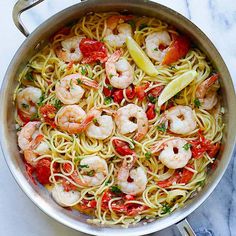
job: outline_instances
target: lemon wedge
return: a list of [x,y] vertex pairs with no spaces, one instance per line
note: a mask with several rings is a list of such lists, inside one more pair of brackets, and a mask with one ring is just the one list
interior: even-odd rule
[[144,71],[144,72],[150,76],[154,76],[158,75],[158,72],[151,61],[147,56],[145,53],[132,37],[128,36],[130,37],[127,37],[126,42],[128,50],[132,58],[138,67]]
[[181,75],[169,83],[164,89],[160,95],[158,101],[158,106],[160,106],[163,104],[178,93],[180,91],[190,84],[196,77],[197,76],[197,72],[195,70],[191,70],[191,71],[186,72]]

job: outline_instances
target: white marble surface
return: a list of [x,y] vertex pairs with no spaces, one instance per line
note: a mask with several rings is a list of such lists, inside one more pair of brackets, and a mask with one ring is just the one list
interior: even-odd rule
[[[0,156],[0,235],[13,236],[39,236],[43,235],[48,236],[74,236],[83,235],[56,222],[40,211],[25,195],[18,186],[11,175],[1,154]],[[179,12],[190,19],[206,33],[216,46],[222,55],[230,71],[236,87],[236,72],[235,68],[236,62],[236,0],[156,0],[161,3]],[[236,196],[235,192],[236,182],[236,163],[233,158],[226,173],[214,192],[204,204],[187,218],[199,236],[208,236],[212,235],[219,236],[225,236],[236,235]],[[11,13],[15,0],[0,0],[0,6],[0,80],[1,82],[7,67],[16,50],[23,41],[25,37],[15,28],[11,17]],[[32,30],[39,24],[53,14],[66,7],[78,2],[78,0],[45,0],[45,1],[24,15],[23,19],[28,28]],[[160,236],[178,236],[179,234],[175,226],[169,228],[154,234]]]

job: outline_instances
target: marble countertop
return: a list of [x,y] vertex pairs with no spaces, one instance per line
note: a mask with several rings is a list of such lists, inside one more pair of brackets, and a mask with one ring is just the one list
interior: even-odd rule
[[[38,209],[26,196],[17,185],[8,169],[1,153],[0,154],[0,213],[0,235],[15,236],[39,236],[43,235],[58,236],[75,236],[84,235],[66,227],[50,218]],[[234,84],[236,87],[236,72],[235,68],[236,62],[236,0],[157,0],[156,1],[177,11],[187,17],[206,33],[216,46],[223,57],[227,65],[234,80]],[[211,196],[195,211],[187,218],[198,236],[230,236],[236,235],[236,196],[235,192],[236,182],[236,162],[233,157],[231,162],[223,178]],[[1,24],[0,31],[0,63],[1,67],[0,72],[0,80],[1,82],[7,67],[16,50],[24,40],[24,36],[15,28],[11,17],[11,13],[15,0],[0,0],[0,20]],[[29,29],[32,30],[51,15],[66,7],[78,2],[78,0],[46,0],[28,12],[24,13],[23,20]],[[178,236],[180,232],[173,226],[151,235],[160,236]]]

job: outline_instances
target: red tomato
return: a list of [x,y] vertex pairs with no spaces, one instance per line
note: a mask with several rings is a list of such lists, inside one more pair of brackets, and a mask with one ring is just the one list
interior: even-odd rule
[[31,118],[27,116],[22,112],[19,110],[17,110],[18,115],[21,120],[24,124],[24,125],[31,121]]
[[[188,170],[185,168],[184,168],[182,172],[180,180],[179,179],[178,183],[182,183],[186,184],[189,183],[189,182],[192,178],[194,174],[193,172]],[[187,164],[186,166],[190,168],[194,169],[193,165]]]
[[117,153],[123,156],[127,155],[131,155],[134,154],[134,151],[130,149],[130,148],[127,142],[117,139],[114,139],[112,143]]
[[144,99],[146,95],[145,91],[146,87],[144,86],[136,86],[135,88],[135,92],[137,96],[139,101],[143,101],[143,99]]
[[113,211],[120,213],[126,213],[127,211],[127,206],[118,202],[115,202],[114,204],[113,202],[111,206]]
[[139,214],[143,211],[149,208],[146,206],[135,204],[131,204],[127,206],[128,210],[127,208],[127,215],[130,216],[135,216]]
[[25,162],[24,165],[25,163],[26,172],[30,179],[31,181],[32,179],[32,182],[36,185],[35,179],[34,179],[33,175],[34,171],[34,167],[29,164]]
[[67,192],[73,190],[77,190],[77,186],[74,185],[68,181],[64,178],[62,180],[62,185],[65,191]]
[[209,149],[207,151],[208,155],[212,158],[216,156],[216,155],[219,151],[220,149],[220,145],[221,147],[220,143],[215,143],[217,144],[212,144],[211,148],[210,146]]
[[174,103],[171,101],[167,101],[167,102],[163,104],[160,108],[160,111],[163,112],[166,110],[167,110],[174,106]]
[[126,92],[125,90],[127,98],[130,100],[132,100],[135,96],[135,90],[133,85],[130,85],[127,89],[126,87]]
[[110,97],[112,94],[112,89],[110,89],[106,87],[104,87],[103,90],[103,92],[106,97]]
[[107,54],[107,50],[104,44],[104,43],[91,39],[85,38],[80,41],[79,47],[84,57],[83,61],[81,62],[86,63],[91,63],[96,62],[98,61],[102,63],[106,62],[108,57]]
[[149,103],[148,106],[146,113],[148,120],[151,120],[155,118],[156,114],[155,109],[155,105],[151,103]]
[[175,38],[171,43],[164,58],[162,62],[162,64],[168,65],[174,62],[175,62],[186,55],[188,52],[190,48],[190,43],[189,39],[185,36],[179,36]]
[[90,200],[82,199],[81,202],[80,207],[84,210],[92,209],[96,207],[97,204],[96,200]]
[[135,200],[135,196],[128,194],[126,196],[125,194],[125,199],[130,201],[131,200]]
[[35,168],[35,172],[37,180],[42,184],[45,185],[50,183],[49,178],[51,174],[50,167],[51,161],[47,159],[42,159],[38,161]]
[[192,145],[191,148],[192,154],[195,159],[198,159],[202,157],[205,152],[209,153],[208,154],[211,158],[215,157],[215,156],[218,152],[220,148],[220,143],[212,144],[210,140],[205,139],[205,137],[203,136],[201,131],[199,131],[199,136],[197,140],[190,141],[191,145]]
[[160,95],[165,86],[161,85],[161,86],[156,87],[152,89],[149,91],[148,92],[148,96],[149,94],[156,98]]
[[114,102],[119,103],[123,100],[124,96],[123,95],[123,90],[122,89],[118,89],[116,90],[115,90],[113,94],[113,98]]
[[39,108],[39,111],[43,118],[45,122],[52,126],[54,129],[56,126],[54,119],[56,114],[57,109],[52,105],[51,104],[47,104]]
[[111,199],[112,199],[112,195],[110,191],[109,190],[105,192],[104,193],[102,197],[102,207],[103,209],[107,209],[108,208],[108,204]]
[[178,181],[180,178],[180,174],[177,172],[175,172],[171,177],[167,179],[162,181],[158,181],[157,184],[159,186],[163,188],[165,188],[170,187],[173,183],[174,182],[178,182]]

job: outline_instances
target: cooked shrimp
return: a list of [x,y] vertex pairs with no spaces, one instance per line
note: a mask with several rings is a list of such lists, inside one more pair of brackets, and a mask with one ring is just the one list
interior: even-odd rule
[[29,86],[20,91],[17,95],[17,105],[18,109],[22,112],[28,117],[30,117],[36,114],[37,112],[37,104],[40,100],[40,98],[42,95],[42,91],[38,88],[30,86]]
[[52,196],[55,201],[61,206],[63,207],[67,207],[72,206],[76,204],[80,198],[80,192],[72,190],[70,191],[65,191],[62,185],[60,184],[56,184],[52,189]]
[[193,110],[189,107],[187,106],[178,105],[171,108],[165,112],[164,116],[169,122],[169,128],[173,133],[180,134],[186,134],[192,131],[196,128],[197,125],[196,120],[194,116]]
[[73,104],[78,103],[83,96],[84,94],[84,90],[80,85],[81,83],[88,86],[93,88],[98,89],[98,84],[97,82],[86,77],[78,73],[77,74],[73,74],[66,76],[59,81],[57,83],[55,87],[56,96],[62,103],[67,104]]
[[[125,193],[125,194],[129,194],[136,195],[141,193],[145,190],[147,183],[147,177],[146,172],[142,169],[144,168],[138,167],[132,170],[132,165],[130,166],[127,165],[126,161],[124,161],[118,173],[117,182],[118,186],[120,186],[121,191]],[[130,178],[132,179],[132,182],[127,180]]]
[[108,60],[105,64],[105,67],[107,78],[109,78],[111,85],[116,88],[123,89],[127,88],[133,81],[134,79],[134,73],[133,69],[127,60],[125,59],[124,58],[119,60],[119,58],[121,55],[121,51],[118,50],[110,56]]
[[[105,32],[105,37],[104,39],[110,46],[120,48],[118,47],[122,47],[125,42],[127,37],[130,36],[132,36],[132,29],[131,25],[127,24],[128,23],[123,23],[126,18],[126,16],[117,15],[113,15],[107,19],[107,28]],[[114,30],[117,29],[118,33],[117,35],[114,34]]]
[[162,163],[164,165],[171,169],[175,169],[182,168],[187,164],[190,159],[192,155],[190,148],[184,148],[184,147],[187,143],[188,142],[184,139],[180,138],[175,138],[164,142],[163,146],[163,150],[161,151],[159,155],[159,159]]
[[[119,131],[122,134],[126,134],[131,133],[137,130],[137,132],[134,138],[135,140],[139,141],[144,137],[148,130],[148,120],[145,111],[140,107],[134,104],[129,104],[125,106],[118,109],[116,114],[115,115],[115,121]],[[136,119],[136,121],[132,121],[132,119]]]
[[39,133],[38,129],[40,124],[40,122],[28,122],[22,129],[19,133],[18,136],[18,144],[21,149],[24,153],[25,161],[33,166],[37,165],[35,160],[39,154],[40,155],[47,154],[50,150],[48,144],[44,141],[43,140],[43,135]]
[[[145,40],[146,46],[146,51],[148,56],[156,61],[161,62],[163,59],[168,49],[167,48],[170,44],[171,43],[171,39],[169,33],[166,31],[162,31],[160,32],[156,32],[148,35]],[[164,47],[166,49],[161,49]]]
[[58,111],[58,112],[55,118],[55,122],[62,130],[66,131],[71,134],[79,133],[85,130],[95,117],[99,116],[102,113],[99,111],[94,109],[90,111],[86,114],[84,110],[78,105],[68,105],[63,107]]
[[89,186],[96,186],[102,184],[108,174],[108,167],[106,161],[100,157],[96,156],[90,156],[85,158],[80,161],[80,166],[84,166],[84,168],[82,168],[81,172],[84,185]]
[[80,42],[84,37],[76,36],[69,38],[62,41],[61,40],[61,44],[62,48],[56,50],[56,55],[61,59],[66,62],[74,61],[75,62],[79,62],[82,58],[83,56],[80,50],[79,46]]
[[201,105],[201,108],[206,110],[210,110],[218,103],[217,94],[215,90],[210,90],[211,86],[218,80],[218,74],[214,74],[209,78],[203,81],[198,87],[196,91],[196,96],[199,100]]
[[110,136],[111,135],[114,128],[114,123],[112,117],[107,115],[103,115],[98,117],[97,117],[95,121],[89,125],[86,131],[87,136],[93,138],[101,140],[103,140]]

